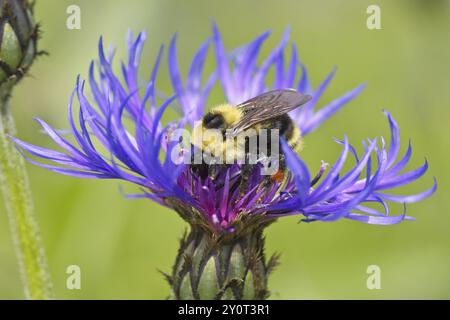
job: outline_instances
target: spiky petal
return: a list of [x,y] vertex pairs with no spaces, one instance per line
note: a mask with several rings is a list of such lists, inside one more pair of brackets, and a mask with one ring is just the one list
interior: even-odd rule
[[[265,41],[270,35],[269,31],[264,33],[251,42],[232,51],[228,54],[224,46],[223,41],[217,26],[213,24],[213,38],[218,74],[221,85],[226,98],[231,104],[237,104],[272,89],[293,88],[304,94],[312,95],[312,100],[303,107],[292,111],[290,115],[301,130],[302,134],[306,135],[315,130],[325,121],[358,95],[365,88],[363,83],[315,112],[315,109],[320,99],[328,87],[335,74],[336,68],[328,75],[316,89],[312,89],[306,66],[299,60],[296,46],[292,43],[290,60],[286,66],[285,59],[286,51],[289,43],[290,29],[286,29],[279,44],[264,58],[262,64],[258,65],[260,58],[260,51]],[[271,68],[275,73],[275,80],[270,84],[267,78]]]

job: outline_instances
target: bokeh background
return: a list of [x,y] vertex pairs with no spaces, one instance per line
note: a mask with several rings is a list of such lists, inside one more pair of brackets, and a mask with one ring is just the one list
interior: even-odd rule
[[[387,122],[381,112],[382,108],[389,109],[400,125],[404,149],[410,137],[413,143],[413,167],[422,164],[425,155],[431,164],[426,177],[404,191],[420,191],[431,186],[433,175],[438,178],[439,188],[436,194],[426,201],[408,206],[408,213],[418,219],[391,226],[373,226],[345,220],[332,223],[298,224],[298,217],[282,219],[267,230],[267,253],[282,252],[282,263],[269,281],[273,299],[377,299],[450,298],[450,199],[448,191],[450,132],[450,1],[369,1],[363,0],[341,1],[240,1],[115,1],[37,0],[36,15],[42,25],[43,33],[40,47],[50,52],[50,56],[40,58],[32,69],[32,77],[28,78],[15,90],[12,103],[21,139],[45,146],[52,145],[31,117],[39,116],[60,129],[67,128],[66,107],[78,73],[86,77],[89,63],[96,55],[98,37],[103,34],[105,42],[118,46],[117,57],[124,58],[125,37],[129,27],[136,32],[145,29],[149,34],[142,61],[141,76],[146,80],[160,44],[167,44],[174,32],[178,32],[180,64],[185,72],[195,50],[211,32],[211,19],[217,21],[228,48],[244,44],[269,28],[274,32],[262,51],[266,53],[278,42],[285,26],[292,26],[292,40],[298,44],[301,58],[308,68],[314,85],[318,84],[335,65],[339,71],[322,101],[322,105],[362,82],[368,83],[365,91],[317,131],[308,136],[303,156],[312,170],[318,167],[321,159],[334,162],[340,149],[331,139],[347,133],[352,143],[359,146],[362,139],[379,135],[389,136]],[[57,299],[164,299],[170,289],[156,269],[169,271],[175,257],[179,239],[187,226],[177,215],[146,200],[126,200],[120,195],[119,186],[131,187],[117,181],[90,181],[61,176],[28,164],[35,203]],[[0,299],[23,298],[17,265],[5,211],[0,206]],[[66,267],[72,264],[80,265],[82,274],[82,289],[70,291],[66,287]],[[366,9],[371,3],[381,6],[382,30],[367,30],[366,25]],[[71,3],[81,7],[81,30],[68,30],[66,9]],[[372,264],[381,266],[381,290],[368,290],[366,268]],[[158,82],[163,89],[170,90],[165,61]],[[217,89],[209,102],[222,102]]]

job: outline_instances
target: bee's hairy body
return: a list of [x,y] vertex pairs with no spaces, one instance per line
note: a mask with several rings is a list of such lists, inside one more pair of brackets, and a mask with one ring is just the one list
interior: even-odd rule
[[[200,129],[204,134],[204,130],[211,129],[217,129],[223,131],[224,134],[226,130],[232,129],[241,119],[243,115],[243,112],[234,106],[227,104],[223,104],[214,108],[205,115],[194,132],[194,136]],[[292,120],[287,114],[283,114],[283,115],[267,120],[257,124],[252,127],[258,135],[260,129],[265,129],[270,130],[274,129],[279,130],[279,135],[283,137],[294,151],[300,152],[302,148],[302,140],[299,128],[294,124]],[[202,145],[198,145],[202,150],[210,145],[210,141],[201,141]]]
[[[245,153],[249,152],[247,144],[244,148],[240,148],[233,144],[231,148],[226,146],[225,142],[226,131],[231,129],[239,122],[243,115],[242,111],[232,105],[224,104],[214,108],[206,114],[194,129],[194,145],[202,150],[208,150],[214,156],[218,156],[223,158],[230,157],[235,160],[240,159],[245,159]],[[283,137],[291,148],[296,152],[300,152],[303,146],[301,134],[299,129],[287,114],[286,114],[261,122],[242,132],[241,134],[246,136],[259,135],[261,129],[266,129],[267,139],[267,155],[271,154],[270,130],[278,130],[279,137]],[[219,130],[222,134],[205,137],[206,130]],[[280,166],[280,170],[284,170],[284,163],[281,163],[284,159],[280,159]],[[280,157],[283,157],[281,147],[279,145]],[[257,152],[259,153],[260,147],[258,138],[258,148]]]
[[[306,103],[312,98],[307,95],[303,95],[292,89],[278,89],[264,93],[235,106],[227,104],[219,105],[204,115],[201,121],[193,129],[193,143],[192,150],[199,148],[203,156],[199,165],[196,160],[193,153],[191,168],[193,172],[202,178],[209,177],[213,180],[225,165],[236,163],[242,164],[240,174],[240,182],[239,187],[241,192],[245,192],[248,184],[248,179],[257,164],[269,160],[269,164],[273,173],[270,179],[281,183],[284,179],[285,165],[285,157],[281,147],[280,138],[284,138],[290,148],[299,153],[302,148],[302,140],[300,131],[287,113]],[[221,160],[217,164],[213,162],[205,163],[203,158],[205,154]],[[278,172],[273,172],[276,168],[272,167],[274,158],[278,160]],[[278,146],[278,154],[272,154],[272,146]],[[275,135],[277,142],[271,141]]]

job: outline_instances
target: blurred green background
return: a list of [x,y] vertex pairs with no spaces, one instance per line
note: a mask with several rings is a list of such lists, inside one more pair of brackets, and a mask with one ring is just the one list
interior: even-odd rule
[[[31,117],[38,116],[60,129],[67,128],[66,106],[78,72],[86,78],[89,61],[95,57],[99,35],[118,47],[117,58],[124,58],[125,39],[128,27],[137,32],[145,28],[149,33],[141,66],[141,77],[146,80],[160,44],[168,44],[173,32],[178,32],[180,64],[185,72],[195,50],[211,32],[211,18],[217,21],[228,48],[243,44],[269,28],[274,32],[262,51],[266,54],[278,41],[285,27],[291,25],[292,40],[298,44],[301,58],[308,68],[314,85],[318,84],[336,64],[338,72],[320,105],[363,82],[369,85],[363,93],[317,131],[308,136],[303,156],[312,170],[318,168],[321,159],[334,162],[340,149],[330,138],[348,133],[351,142],[359,147],[362,139],[379,135],[389,136],[387,122],[381,112],[382,107],[390,110],[401,127],[403,151],[410,137],[413,143],[413,159],[411,168],[420,165],[426,155],[431,165],[426,177],[402,192],[420,191],[432,185],[432,176],[438,177],[439,189],[433,197],[423,202],[408,206],[408,213],[418,219],[391,226],[372,226],[345,220],[333,223],[297,224],[297,217],[283,219],[267,229],[267,253],[282,252],[282,263],[269,281],[273,299],[301,299],[450,298],[450,223],[448,187],[450,137],[448,120],[450,113],[450,1],[333,1],[115,1],[37,0],[36,15],[44,30],[40,47],[50,52],[50,56],[40,58],[32,69],[32,77],[25,79],[15,91],[12,103],[21,139],[45,146],[53,146]],[[179,239],[187,226],[176,214],[147,200],[126,200],[119,194],[119,185],[131,186],[115,181],[92,181],[65,177],[28,165],[35,203],[57,299],[164,299],[170,289],[156,269],[169,271],[175,257]],[[19,275],[6,215],[2,205],[0,210],[0,299],[23,298]],[[70,291],[66,287],[66,267],[72,264],[80,265],[82,274],[82,289]],[[367,30],[366,25],[366,9],[371,3],[381,6],[382,30]],[[66,9],[71,3],[81,7],[81,30],[68,30]],[[372,264],[381,266],[381,290],[368,290],[366,268]],[[163,89],[170,90],[165,62],[158,82]],[[217,90],[210,102],[220,102],[221,98]]]

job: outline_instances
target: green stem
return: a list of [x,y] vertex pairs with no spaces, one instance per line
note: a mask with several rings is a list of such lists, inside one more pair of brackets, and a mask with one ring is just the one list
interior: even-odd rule
[[15,135],[15,126],[11,111],[8,105],[9,99],[8,94],[0,94],[0,183],[6,209],[9,220],[16,253],[18,259],[21,276],[24,285],[25,297],[28,299],[48,299],[52,298],[52,288],[47,266],[44,250],[41,239],[37,220],[34,214],[33,204],[27,175],[23,158],[18,153],[8,135]]

